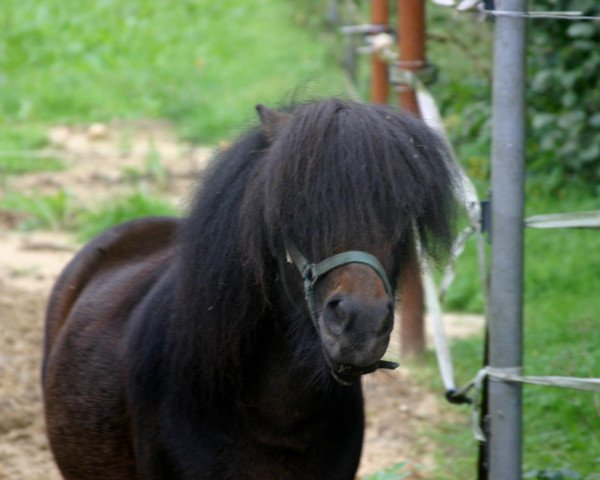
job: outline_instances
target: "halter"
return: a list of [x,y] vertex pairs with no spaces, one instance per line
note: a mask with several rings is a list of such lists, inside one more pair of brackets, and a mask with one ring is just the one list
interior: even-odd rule
[[[348,251],[329,257],[317,264],[312,263],[290,242],[286,241],[285,244],[288,261],[294,264],[299,271],[303,279],[305,297],[309,310],[311,320],[317,332],[319,331],[318,320],[318,313],[315,301],[315,289],[318,281],[331,271],[345,265],[357,263],[371,267],[380,278],[388,295],[393,298],[394,293],[384,268],[376,257],[366,252],[360,251]],[[380,368],[393,369],[398,368],[398,363],[382,360],[370,367],[362,368],[346,365],[341,365],[334,371],[330,364],[332,374],[335,380],[342,385],[350,386],[351,382],[343,380],[341,376],[370,373]]]

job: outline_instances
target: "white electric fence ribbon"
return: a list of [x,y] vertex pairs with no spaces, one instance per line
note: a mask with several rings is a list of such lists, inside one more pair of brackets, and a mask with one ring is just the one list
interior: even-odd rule
[[444,328],[442,317],[442,309],[436,286],[431,274],[426,257],[421,257],[422,267],[422,280],[426,306],[431,320],[432,332],[440,374],[445,391],[454,391],[456,388],[450,350]]
[[485,5],[483,0],[432,0],[433,3],[443,6],[452,7],[461,12],[473,10],[492,16],[497,16],[540,19],[579,20],[584,20],[599,21],[600,17],[594,16],[584,15],[582,11],[527,11],[523,12],[500,10],[491,10],[485,9]]
[[[481,206],[475,187],[462,168],[458,165],[458,179],[460,196],[468,217],[469,225],[458,235],[453,244],[449,260],[444,271],[438,290],[432,276],[428,259],[421,253],[422,280],[424,291],[425,301],[431,322],[432,333],[440,375],[446,392],[456,390],[451,354],[443,323],[441,303],[456,274],[456,261],[463,252],[467,241],[473,234],[477,233],[480,258],[480,267],[484,286],[487,282],[485,276],[484,241],[481,230]],[[433,97],[420,81],[417,87],[417,98],[422,117],[426,124],[441,135],[453,157],[454,153],[447,136],[439,110]]]
[[530,217],[525,220],[525,226],[533,228],[600,228],[600,210],[594,211],[551,214],[538,215]]
[[600,392],[600,378],[585,378],[558,376],[522,376],[514,371],[517,369],[500,368],[496,368],[488,366],[483,369],[491,380],[509,382],[548,386],[573,389],[596,392]]
[[533,19],[553,19],[564,20],[579,21],[583,20],[596,21],[600,20],[600,16],[594,16],[584,15],[579,11],[533,11],[521,12],[497,10],[484,10],[485,14],[498,17],[530,18]]
[[600,378],[587,378],[556,376],[522,376],[522,369],[517,367],[509,368],[502,368],[487,366],[479,371],[472,381],[464,387],[460,389],[460,393],[467,394],[472,388],[474,391],[472,413],[471,418],[473,433],[476,440],[484,442],[487,441],[485,435],[480,426],[481,422],[481,416],[480,412],[481,404],[481,394],[483,386],[483,382],[486,377],[493,381],[497,381],[528,384],[581,390],[583,391],[600,392]]
[[[441,303],[456,274],[456,261],[463,252],[467,241],[473,234],[477,233],[480,258],[480,267],[483,277],[484,286],[487,282],[485,276],[484,241],[481,229],[481,206],[475,187],[462,168],[458,166],[458,177],[456,182],[460,184],[457,192],[460,196],[469,220],[469,225],[458,235],[453,244],[449,260],[444,272],[438,289],[433,278],[428,258],[420,252],[422,276],[422,281],[426,305],[430,320],[436,356],[442,382],[446,392],[456,390],[451,354],[443,323]],[[433,97],[421,82],[417,81],[417,98],[422,118],[427,125],[441,135],[453,157],[454,153],[447,136],[439,110]]]

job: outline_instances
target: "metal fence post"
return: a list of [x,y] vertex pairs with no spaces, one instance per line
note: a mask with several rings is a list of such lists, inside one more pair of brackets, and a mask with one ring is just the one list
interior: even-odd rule
[[[525,79],[526,25],[523,17],[497,15],[494,51],[492,159],[491,188],[492,192],[491,223],[492,250],[491,254],[490,315],[490,366],[498,368],[522,368],[523,258],[523,241],[525,117]],[[521,385],[489,380],[489,418],[490,422],[489,455],[489,480],[517,480],[521,479],[522,447],[522,402]],[[527,0],[496,0],[496,11],[525,12],[527,7]]]

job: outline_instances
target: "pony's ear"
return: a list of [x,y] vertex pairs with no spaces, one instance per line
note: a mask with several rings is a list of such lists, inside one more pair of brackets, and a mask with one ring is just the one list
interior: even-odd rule
[[292,117],[290,114],[273,110],[261,104],[257,104],[256,109],[261,121],[263,130],[268,140],[273,141],[277,135],[282,126],[286,125],[290,121]]

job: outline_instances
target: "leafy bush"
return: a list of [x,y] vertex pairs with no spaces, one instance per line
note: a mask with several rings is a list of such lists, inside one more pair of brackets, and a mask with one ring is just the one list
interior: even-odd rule
[[577,473],[573,471],[565,469],[559,470],[549,470],[545,469],[543,470],[537,470],[526,473],[524,476],[525,479],[546,480],[583,480],[583,477]]
[[439,68],[438,80],[429,86],[442,112],[451,142],[466,169],[468,175],[476,184],[485,185],[489,177],[489,168],[491,133],[491,99],[493,26],[488,22],[477,21],[471,15],[455,14],[451,9],[440,7],[427,9],[428,16],[427,21],[428,37],[427,50],[428,60]]
[[[526,94],[529,125],[527,150],[528,172],[536,193],[558,190],[573,184],[600,195],[600,91],[598,80],[600,76],[600,23],[585,21],[566,21],[546,19],[533,19],[528,24],[528,79]],[[438,8],[430,16],[428,26],[430,39],[430,59],[440,67],[440,79],[432,88],[446,120],[452,141],[470,176],[476,180],[488,178],[491,134],[491,84],[493,26],[491,22],[477,23],[470,17],[449,15],[445,9]],[[577,10],[587,15],[600,15],[600,3],[593,0],[540,0],[535,3],[535,9],[552,11]]]
[[[600,90],[598,82],[600,75],[600,23],[582,21],[578,22],[544,21],[537,20],[530,25],[530,52],[529,56],[530,82],[528,88],[528,106],[530,110],[531,138],[528,151],[532,169],[546,176],[546,186],[556,188],[571,180],[583,182],[596,189],[596,193],[600,194],[599,182],[600,178]],[[538,0],[536,8],[542,10],[579,10],[588,15],[600,15],[600,4],[594,0]]]

